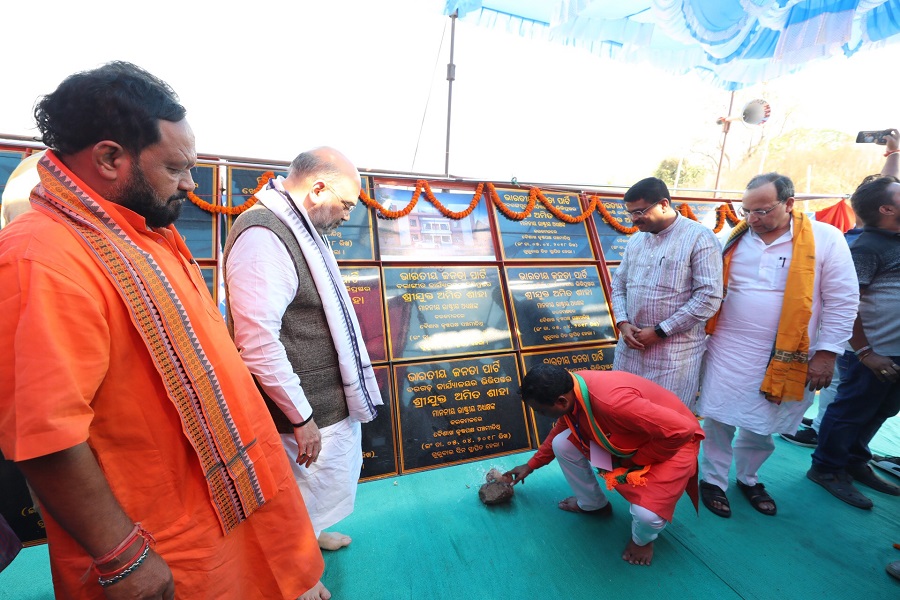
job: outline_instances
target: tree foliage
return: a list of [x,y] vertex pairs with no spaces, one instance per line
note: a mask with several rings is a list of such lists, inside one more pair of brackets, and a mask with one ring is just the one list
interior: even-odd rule
[[678,180],[677,185],[678,188],[691,188],[702,187],[705,183],[706,178],[708,174],[705,168],[677,158],[667,158],[662,160],[653,175],[662,180],[671,188],[676,188],[676,176]]

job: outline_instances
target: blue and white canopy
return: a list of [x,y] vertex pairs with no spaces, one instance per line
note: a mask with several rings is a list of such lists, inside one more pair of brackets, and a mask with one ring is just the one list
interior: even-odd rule
[[649,62],[665,70],[680,73],[696,72],[717,85],[730,90],[776,78],[799,69],[809,62],[837,55],[849,56],[861,50],[877,47],[900,40],[900,0],[446,0],[445,12],[449,15],[456,11],[463,20],[525,36],[581,47],[601,56],[635,62]]

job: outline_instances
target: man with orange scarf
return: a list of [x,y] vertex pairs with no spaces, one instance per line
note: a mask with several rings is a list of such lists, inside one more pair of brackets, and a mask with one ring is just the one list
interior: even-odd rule
[[273,422],[230,337],[200,271],[173,223],[194,183],[191,174],[196,158],[194,135],[170,86],[133,64],[116,62],[69,77],[36,105],[35,117],[49,150],[37,165],[40,182],[30,197],[32,208],[0,233],[0,444],[3,454],[17,463],[39,498],[49,541],[50,564],[57,598],[77,599],[159,598],[326,599],[331,596],[319,583],[324,563]]
[[717,516],[730,517],[731,509],[726,494],[731,464],[735,463],[737,486],[757,511],[771,516],[776,514],[776,504],[759,479],[758,470],[774,450],[773,433],[794,433],[817,391],[830,385],[836,355],[842,352],[844,343],[849,339],[858,303],[857,280],[849,249],[840,231],[831,225],[814,222],[794,205],[794,182],[777,172],[755,176],[748,184],[738,212],[744,218],[731,233],[724,249],[725,297],[720,311],[707,325],[708,338],[698,407],[706,437],[702,446],[700,494],[704,505]]
[[653,555],[653,542],[672,519],[677,501],[686,491],[697,508],[697,457],[703,433],[696,418],[675,394],[653,382],[630,373],[614,371],[579,371],[570,373],[560,366],[540,364],[530,370],[523,379],[520,393],[524,402],[537,413],[558,419],[539,449],[527,463],[513,468],[504,475],[513,477],[513,483],[523,482],[528,475],[556,458],[574,495],[560,502],[559,508],[566,511],[603,517],[611,515],[612,507],[599,485],[592,468],[596,467],[603,476],[607,489],[615,489],[631,504],[632,534],[621,557],[632,565],[650,565]]

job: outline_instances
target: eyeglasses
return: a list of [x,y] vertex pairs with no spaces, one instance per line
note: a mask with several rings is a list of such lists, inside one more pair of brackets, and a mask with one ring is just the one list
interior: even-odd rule
[[665,199],[660,199],[643,209],[639,209],[628,211],[626,210],[629,216],[632,220],[636,217],[642,217],[655,206]]
[[746,218],[752,215],[756,216],[760,218],[764,217],[771,212],[781,204],[785,201],[780,201],[773,206],[768,209],[764,209],[748,210],[741,206],[737,208],[737,214],[742,218]]
[[343,199],[336,191],[332,186],[328,184],[323,182],[326,188],[340,201],[345,212],[350,213],[357,204],[357,202],[351,202]]

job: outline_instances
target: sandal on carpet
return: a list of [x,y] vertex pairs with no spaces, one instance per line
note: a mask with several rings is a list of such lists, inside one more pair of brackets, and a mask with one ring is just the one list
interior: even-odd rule
[[[730,505],[727,497],[724,491],[719,487],[701,480],[699,483],[700,494],[702,502],[707,509],[716,515],[728,519],[731,515]],[[717,502],[721,504],[721,508],[715,507],[713,502]]]
[[[777,510],[774,501],[771,497],[765,490],[765,486],[760,483],[750,486],[738,481],[737,482],[738,487],[756,510],[761,513],[770,516],[774,516]],[[773,508],[762,508],[763,503],[771,503]]]

